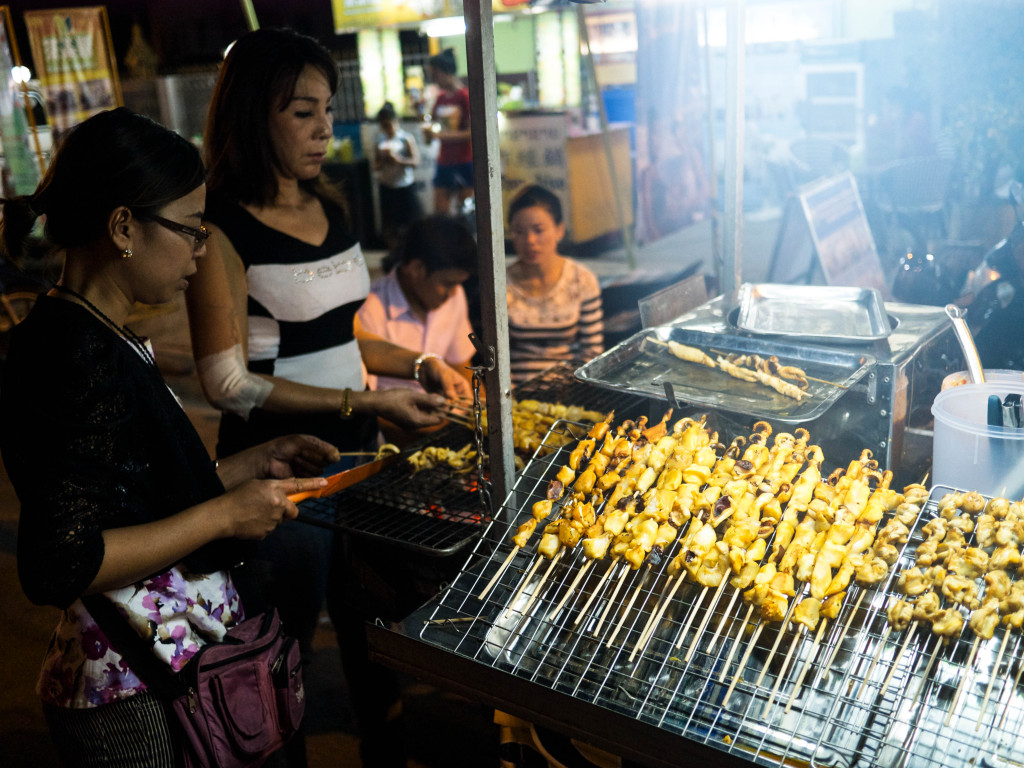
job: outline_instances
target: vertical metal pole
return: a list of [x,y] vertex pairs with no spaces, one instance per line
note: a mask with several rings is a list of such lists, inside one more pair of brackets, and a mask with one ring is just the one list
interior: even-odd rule
[[501,175],[497,123],[497,93],[494,54],[493,19],[491,0],[465,0],[464,6],[470,111],[471,140],[473,152],[478,256],[484,343],[494,350],[495,368],[486,377],[488,429],[491,481],[494,492],[502,501],[512,489],[515,475],[513,452],[504,235],[502,216]]
[[710,224],[712,257],[715,273],[721,284],[722,260],[720,237],[720,219],[721,213],[718,203],[718,184],[715,151],[715,111],[714,94],[712,86],[712,65],[711,46],[709,40],[708,5],[705,1],[702,12],[702,18],[704,33],[705,75],[704,86],[706,90],[706,127],[708,155],[708,178],[711,197],[711,215]]
[[587,30],[585,13],[582,5],[577,5],[576,10],[579,36],[586,48],[585,58],[589,79],[595,91],[599,112],[602,140],[611,183],[611,190],[617,218],[617,223],[621,232],[630,270],[637,269],[637,260],[630,231],[625,219],[625,214],[622,203],[609,130],[606,109],[597,76]]
[[741,284],[743,232],[743,183],[745,118],[744,113],[745,21],[745,0],[737,0],[727,5],[727,47],[725,173],[723,261],[721,292],[726,295],[734,293]]

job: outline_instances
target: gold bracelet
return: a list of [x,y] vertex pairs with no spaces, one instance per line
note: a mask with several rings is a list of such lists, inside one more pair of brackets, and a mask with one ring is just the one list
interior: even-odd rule
[[352,406],[350,402],[350,398],[352,391],[349,387],[343,390],[343,397],[341,406],[339,412],[340,419],[348,419],[352,417],[353,411]]

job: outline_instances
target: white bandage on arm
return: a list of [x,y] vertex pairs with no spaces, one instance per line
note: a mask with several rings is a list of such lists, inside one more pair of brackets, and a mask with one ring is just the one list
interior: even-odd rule
[[201,385],[206,396],[210,403],[221,410],[236,413],[246,420],[252,409],[263,404],[273,388],[272,383],[249,372],[244,359],[241,345],[236,345],[229,349],[197,360],[197,369]]

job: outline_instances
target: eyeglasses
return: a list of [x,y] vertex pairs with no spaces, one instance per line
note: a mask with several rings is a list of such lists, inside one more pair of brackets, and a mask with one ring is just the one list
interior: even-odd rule
[[172,221],[156,215],[150,214],[146,218],[151,220],[170,230],[187,234],[194,238],[194,246],[197,250],[209,238],[210,232],[202,225],[198,228],[191,227],[177,222]]

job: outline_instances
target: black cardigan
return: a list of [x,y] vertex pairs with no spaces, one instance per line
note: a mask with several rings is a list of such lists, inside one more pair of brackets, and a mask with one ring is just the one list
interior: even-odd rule
[[[96,576],[104,555],[102,530],[158,520],[225,492],[201,439],[155,367],[139,355],[122,337],[81,305],[42,295],[29,315],[12,333],[0,397],[0,449],[10,478],[21,503],[18,543],[18,568],[23,589],[32,602],[65,608],[81,596]],[[244,543],[226,539],[205,546],[185,560],[185,567],[200,574],[230,567],[245,557]]]

